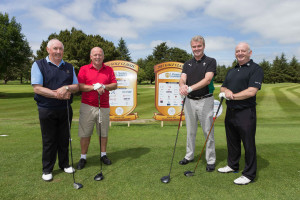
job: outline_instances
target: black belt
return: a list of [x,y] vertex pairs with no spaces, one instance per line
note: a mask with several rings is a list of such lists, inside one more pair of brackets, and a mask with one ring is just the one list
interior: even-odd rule
[[209,94],[199,97],[197,97],[189,95],[187,96],[189,99],[198,100],[206,98],[213,96],[213,94]]

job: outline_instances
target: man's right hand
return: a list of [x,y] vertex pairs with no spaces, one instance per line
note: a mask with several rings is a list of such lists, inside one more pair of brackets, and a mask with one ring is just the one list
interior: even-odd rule
[[98,83],[94,84],[93,83],[94,89],[95,90],[97,90],[102,87],[102,84]]

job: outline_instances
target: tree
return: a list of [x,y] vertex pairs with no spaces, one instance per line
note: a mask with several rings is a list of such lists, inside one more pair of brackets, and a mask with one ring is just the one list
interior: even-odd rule
[[186,62],[186,61],[191,59],[193,57],[192,54],[188,54],[186,51],[176,47],[172,47],[174,48],[170,48],[168,51],[169,56],[168,60],[171,61],[182,62],[182,63]]
[[264,60],[260,63],[259,64],[262,68],[264,72],[264,78],[263,82],[266,83],[272,83],[273,81],[271,74],[271,64],[270,62],[263,59]]
[[292,59],[289,64],[289,65],[291,68],[292,72],[296,73],[294,74],[292,82],[296,83],[300,83],[300,65],[298,61],[294,55]]
[[229,69],[228,67],[227,69],[225,65],[217,65],[216,70],[217,75],[215,76],[214,81],[217,83],[223,83],[225,79],[227,73]]
[[[170,61],[177,62],[181,62],[183,63],[188,60],[192,58],[192,55],[187,53],[186,51],[176,47],[170,48],[167,46],[166,42],[164,42],[154,47],[153,52],[150,56],[149,54],[146,59],[139,59],[137,63],[141,70],[144,70],[140,73],[143,74],[144,79],[140,78],[140,81],[150,81],[150,85],[155,80],[154,67],[157,64],[164,62]],[[139,72],[138,77],[140,74]]]
[[291,80],[292,79],[289,72],[289,66],[287,62],[287,60],[284,53],[282,53],[280,58],[277,56],[276,55],[274,62],[273,60],[272,70],[271,75],[272,73],[273,81],[274,83],[279,82],[277,83],[287,82]]
[[46,48],[48,41],[54,38],[59,39],[64,45],[64,55],[63,59],[68,62],[72,63],[77,73],[80,67],[89,63],[90,63],[90,52],[92,48],[97,46],[102,48],[104,52],[104,62],[114,60],[120,55],[113,43],[105,40],[104,38],[98,35],[87,35],[80,30],[78,30],[73,27],[71,31],[67,30],[62,31],[58,34],[54,33],[49,36],[47,40],[42,42],[40,48],[37,52],[37,58],[35,59],[40,59],[45,58],[48,54]]
[[120,60],[131,61],[133,60],[131,59],[129,51],[126,45],[126,43],[121,36],[121,40],[120,38],[117,49],[120,54],[120,56],[116,59]]
[[15,21],[15,16],[9,21],[9,16],[6,12],[4,15],[0,12],[0,76],[4,81],[5,85],[9,80],[20,78],[22,83],[22,77],[28,77],[28,66],[30,65],[32,58],[32,52],[29,45],[25,37],[21,32],[21,25]]

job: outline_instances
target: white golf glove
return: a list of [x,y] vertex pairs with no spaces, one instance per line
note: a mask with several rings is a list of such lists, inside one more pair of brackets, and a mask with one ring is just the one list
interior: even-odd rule
[[227,97],[226,99],[225,92],[221,92],[219,95],[219,99],[223,98],[227,100],[229,100]]
[[94,89],[95,90],[97,90],[102,87],[102,84],[98,83],[94,84],[93,83]]
[[194,90],[190,87],[189,86],[187,92],[190,93]]

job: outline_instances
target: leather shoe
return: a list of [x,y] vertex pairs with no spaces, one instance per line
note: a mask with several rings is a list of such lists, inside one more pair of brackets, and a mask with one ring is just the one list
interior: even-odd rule
[[192,160],[188,160],[184,158],[180,161],[179,162],[180,165],[184,165],[189,164],[187,163],[194,161]]
[[215,164],[207,164],[206,169],[207,172],[211,172],[215,170]]
[[80,170],[84,168],[87,161],[86,160],[86,159],[81,158],[79,161],[78,166],[77,164],[77,169]]
[[107,165],[111,165],[111,162],[109,158],[105,155],[106,156],[102,156],[101,159],[102,162]]

